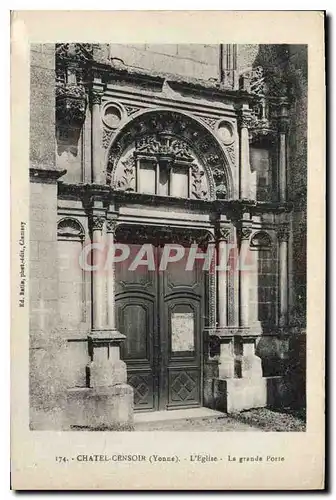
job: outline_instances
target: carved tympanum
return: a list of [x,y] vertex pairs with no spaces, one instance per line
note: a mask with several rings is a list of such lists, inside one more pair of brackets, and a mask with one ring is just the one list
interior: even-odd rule
[[[155,164],[165,161],[172,167],[190,169],[190,185],[189,196],[198,198],[215,199],[216,195],[221,198],[227,198],[229,194],[229,177],[228,162],[223,149],[213,135],[197,121],[185,115],[176,112],[166,111],[151,111],[139,115],[124,126],[121,132],[117,134],[109,149],[107,171],[107,183],[116,188],[122,189],[118,182],[124,174],[120,171],[124,169],[122,162],[133,154],[142,161],[147,159]],[[219,168],[222,172],[220,182],[215,184],[213,172]],[[199,171],[190,168],[193,163],[198,165]],[[202,177],[202,188],[199,184]]]

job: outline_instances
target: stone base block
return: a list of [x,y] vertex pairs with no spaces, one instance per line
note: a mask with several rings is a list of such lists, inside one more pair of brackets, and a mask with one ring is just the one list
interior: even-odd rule
[[91,388],[102,387],[112,387],[116,385],[121,385],[126,383],[127,377],[127,371],[125,362],[121,361],[122,360],[111,362],[110,360],[106,360],[102,361],[100,360],[91,362],[87,367],[87,375],[90,382],[89,384]]
[[72,429],[77,428],[87,428],[91,430],[133,430],[133,391],[132,387],[126,384],[120,384],[116,386],[92,388],[79,388],[69,389],[67,393],[68,411],[69,422]]
[[249,409],[269,406],[276,407],[286,406],[291,393],[291,389],[284,381],[282,377],[271,377],[267,378],[234,378],[222,380],[218,378],[214,379],[215,408],[228,413],[236,411],[240,411]]

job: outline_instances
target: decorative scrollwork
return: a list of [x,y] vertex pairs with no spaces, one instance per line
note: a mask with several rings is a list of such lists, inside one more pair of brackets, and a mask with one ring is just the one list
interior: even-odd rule
[[205,116],[202,116],[201,118],[210,128],[214,130],[218,121],[218,118],[214,118]]
[[110,144],[111,138],[114,132],[111,130],[105,128],[103,129],[102,140],[102,144],[104,149],[107,149],[108,145]]
[[126,105],[124,106],[127,113],[127,115],[131,115],[141,110],[142,108],[134,106]]
[[120,175],[116,181],[116,188],[124,191],[135,192],[135,160],[133,156],[129,156],[127,160],[121,161],[122,169]]
[[236,145],[232,144],[228,146],[225,149],[227,152],[230,159],[233,164],[235,164],[236,161],[235,146]]

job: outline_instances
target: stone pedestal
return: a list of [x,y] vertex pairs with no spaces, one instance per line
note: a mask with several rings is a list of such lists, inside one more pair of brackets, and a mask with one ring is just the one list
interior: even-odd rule
[[133,430],[133,390],[128,384],[118,384],[111,387],[81,388],[68,389],[67,396],[69,424],[71,429],[80,429],[85,428],[93,430]]
[[278,408],[287,404],[290,400],[292,389],[290,385],[286,383],[282,377],[265,377],[261,378],[233,378],[224,380],[220,379],[214,379],[215,409],[228,413],[241,411],[256,408],[260,408],[268,406]]
[[120,344],[126,337],[116,330],[100,330],[98,331],[93,331],[88,338],[91,360],[87,367],[87,376],[88,386],[92,388],[114,386],[114,385],[126,383],[127,377],[126,365],[124,361],[120,360]]
[[237,357],[237,361],[238,373],[241,378],[248,378],[252,379],[258,378],[262,378],[262,363],[260,357],[257,356],[255,352],[255,337],[245,337],[241,340],[242,344],[242,354]]
[[233,352],[233,341],[232,337],[222,337],[220,340],[220,355],[219,360],[218,375],[220,379],[224,379],[233,378],[235,375],[235,360]]

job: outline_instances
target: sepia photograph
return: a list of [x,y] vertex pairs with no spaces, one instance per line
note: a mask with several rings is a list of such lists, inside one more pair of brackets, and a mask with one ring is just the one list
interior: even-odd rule
[[325,485],[325,373],[325,97],[324,12],[310,11],[14,11],[11,17],[11,437],[11,480],[14,491],[25,490],[322,490]]
[[30,45],[30,231],[26,236],[30,245],[30,429],[42,430],[305,431],[306,229],[307,201],[307,45],[173,44],[71,43]]

